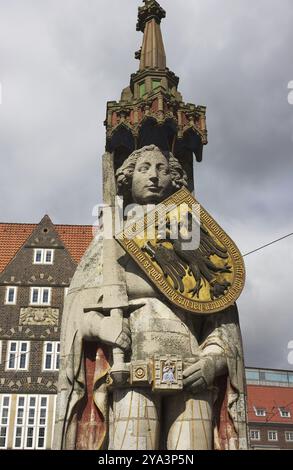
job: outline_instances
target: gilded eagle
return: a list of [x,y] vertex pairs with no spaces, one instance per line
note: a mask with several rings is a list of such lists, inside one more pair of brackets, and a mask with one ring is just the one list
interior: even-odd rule
[[[223,260],[228,260],[228,253],[227,249],[221,246],[215,241],[204,227],[200,224],[200,240],[199,247],[194,250],[184,249],[183,246],[189,241],[182,237],[180,228],[178,231],[178,238],[173,240],[171,236],[170,223],[167,223],[166,238],[159,241],[155,246],[150,242],[146,243],[143,248],[149,255],[161,268],[165,277],[169,277],[173,282],[174,288],[183,294],[184,290],[183,278],[188,274],[194,277],[195,282],[195,286],[188,292],[192,293],[192,297],[196,296],[199,297],[199,293],[204,284],[208,282],[210,286],[210,290],[211,300],[223,296],[231,283],[225,280],[221,281],[217,279],[216,275],[222,273],[231,273],[231,268],[226,261],[222,267],[218,267],[210,258],[215,255]],[[189,229],[191,222],[195,220],[190,212],[189,214],[188,223]],[[167,241],[173,245],[173,249],[168,248],[162,244]]]

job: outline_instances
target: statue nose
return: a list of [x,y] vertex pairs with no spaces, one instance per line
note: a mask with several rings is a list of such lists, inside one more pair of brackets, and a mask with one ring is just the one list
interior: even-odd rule
[[158,181],[158,179],[157,175],[154,175],[149,178],[151,182],[152,181],[153,182]]
[[152,169],[151,171],[150,169],[149,176],[149,180],[153,182],[156,181],[158,181],[158,173],[156,169]]

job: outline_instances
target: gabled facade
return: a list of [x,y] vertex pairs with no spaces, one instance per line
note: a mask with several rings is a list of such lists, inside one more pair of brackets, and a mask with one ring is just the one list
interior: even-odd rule
[[38,225],[14,224],[0,224],[0,264],[2,263],[0,275],[0,449],[46,449],[51,448],[60,353],[59,344],[62,315],[65,296],[78,263],[92,238],[92,226],[54,226],[49,217],[45,216]]

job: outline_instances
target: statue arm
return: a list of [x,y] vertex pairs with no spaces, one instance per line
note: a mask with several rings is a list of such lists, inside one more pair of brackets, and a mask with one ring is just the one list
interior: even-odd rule
[[[219,355],[226,361],[226,372],[227,381],[224,380],[220,386],[221,381],[215,381],[217,387],[224,387],[223,383],[226,382],[225,396],[227,401],[226,410],[227,418],[233,426],[227,426],[223,434],[221,430],[221,425],[217,428],[216,433],[218,441],[218,448],[243,449],[247,449],[247,439],[245,393],[245,374],[242,343],[237,306],[234,304],[221,313],[210,318],[210,324],[202,336],[203,340],[201,344],[202,353],[205,354],[209,352],[218,351]],[[218,371],[222,373],[225,369],[221,369],[224,362],[218,364],[219,368]],[[217,405],[219,414],[221,407],[221,400]]]
[[112,346],[117,346],[123,350],[129,349],[131,344],[131,335],[127,319],[119,319],[109,316],[105,316],[95,311],[88,311],[83,314],[80,324],[80,333],[82,338],[89,341],[99,341]]
[[203,321],[201,338],[200,343],[200,354],[198,360],[184,371],[184,383],[185,387],[197,392],[205,388],[213,386],[216,378],[226,375],[231,375],[231,369],[235,370],[235,360],[239,357],[241,346],[239,342],[239,338],[237,324],[237,319],[234,314],[234,307],[230,307],[227,311],[211,316]]
[[212,359],[214,364],[214,377],[219,377],[228,373],[228,368],[227,359],[225,354],[222,348],[217,345],[210,345],[203,349],[201,356],[203,358],[208,357]]
[[201,352],[196,362],[183,371],[183,381],[185,388],[189,389],[194,392],[197,393],[205,389],[213,386],[216,378],[228,374],[228,364],[221,348],[216,348],[213,346],[205,349]]

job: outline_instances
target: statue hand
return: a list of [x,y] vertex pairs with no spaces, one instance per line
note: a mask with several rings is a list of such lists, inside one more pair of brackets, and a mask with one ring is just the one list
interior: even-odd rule
[[114,347],[118,347],[124,351],[130,349],[131,345],[131,333],[128,320],[124,318],[118,327],[116,320],[110,317],[104,317],[102,320],[101,327],[100,340]]
[[216,375],[216,364],[212,356],[202,356],[196,363],[188,367],[184,370],[183,375],[183,384],[185,389],[193,392],[194,393],[199,393],[205,390],[209,387],[213,385]]
[[131,345],[131,333],[127,319],[118,319],[111,317],[106,317],[93,311],[90,311],[85,314],[83,318],[83,323],[81,327],[81,334],[84,339],[101,341],[114,347],[118,347],[124,350],[128,350]]

